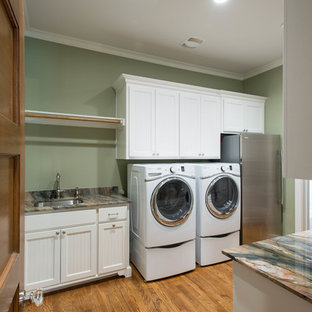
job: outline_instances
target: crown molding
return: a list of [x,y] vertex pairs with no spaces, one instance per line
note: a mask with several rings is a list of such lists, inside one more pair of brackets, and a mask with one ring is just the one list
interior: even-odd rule
[[278,59],[265,65],[258,67],[248,72],[243,75],[243,80],[245,80],[258,75],[275,68],[280,66],[283,65],[283,59],[282,57]]
[[219,69],[187,63],[167,58],[155,56],[126,49],[119,48],[91,41],[84,40],[73,37],[58,34],[44,31],[29,27],[29,22],[28,13],[25,5],[25,36],[66,45],[103,53],[109,54],[141,61],[185,70],[207,74],[227,78],[239,80],[245,80],[275,68],[283,64],[283,59],[281,58],[262,66],[256,68],[244,74],[221,70]]
[[243,74],[227,71],[217,69],[209,67],[196,65],[162,57],[156,56],[115,47],[95,42],[80,39],[49,32],[42,31],[31,27],[27,27],[25,32],[25,36],[29,37],[62,44],[80,48],[94,51],[118,56],[165,66],[207,74],[227,78],[239,80],[243,80],[244,76]]

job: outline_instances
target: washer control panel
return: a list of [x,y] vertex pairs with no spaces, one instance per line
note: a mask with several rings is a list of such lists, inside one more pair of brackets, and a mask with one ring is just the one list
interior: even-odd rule
[[179,175],[186,176],[195,177],[195,171],[194,166],[193,166],[186,164],[166,164],[162,165],[158,164],[160,165],[151,165],[153,166],[147,168],[146,173],[146,175],[148,179],[155,178],[163,176],[172,175]]

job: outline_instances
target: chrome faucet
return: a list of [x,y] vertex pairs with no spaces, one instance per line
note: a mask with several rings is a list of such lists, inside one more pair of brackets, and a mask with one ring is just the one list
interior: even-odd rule
[[76,187],[75,190],[75,198],[78,199],[79,199],[80,196],[79,191],[79,187]]
[[56,198],[59,199],[61,198],[61,193],[64,191],[60,189],[60,181],[61,175],[58,173],[57,172],[55,184],[56,192]]

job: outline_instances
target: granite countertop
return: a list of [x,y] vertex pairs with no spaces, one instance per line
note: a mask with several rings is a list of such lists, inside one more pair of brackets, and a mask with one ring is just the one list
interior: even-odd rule
[[[79,189],[79,198],[83,201],[79,204],[61,207],[50,207],[52,206],[40,207],[36,206],[35,203],[45,201],[51,201],[55,200],[55,191],[53,190],[42,191],[26,192],[25,195],[25,215],[59,212],[79,210],[101,207],[117,206],[129,203],[129,199],[126,197],[118,193],[118,187],[100,187],[98,188],[85,188]],[[75,189],[70,189],[68,190],[64,190],[62,196],[61,200],[71,199],[75,199]]]
[[308,301],[312,303],[312,230],[284,236],[281,236],[225,250],[222,252],[227,256],[255,271],[279,285]]

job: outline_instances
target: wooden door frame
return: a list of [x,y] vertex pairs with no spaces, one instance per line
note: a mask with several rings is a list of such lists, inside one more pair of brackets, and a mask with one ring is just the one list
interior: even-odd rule
[[0,131],[1,132],[0,145],[4,150],[0,150],[0,155],[5,156],[13,156],[11,163],[14,169],[12,177],[14,182],[13,205],[14,207],[11,222],[11,227],[14,229],[10,235],[12,244],[12,251],[6,264],[0,273],[0,311],[18,311],[19,307],[19,292],[24,286],[24,217],[25,163],[25,143],[24,114],[25,108],[24,103],[25,99],[24,92],[24,78],[25,74],[24,65],[24,0],[2,0],[0,5],[3,7],[11,23],[13,31],[13,53],[12,58],[16,60],[13,63],[13,105],[12,121],[1,114]]

